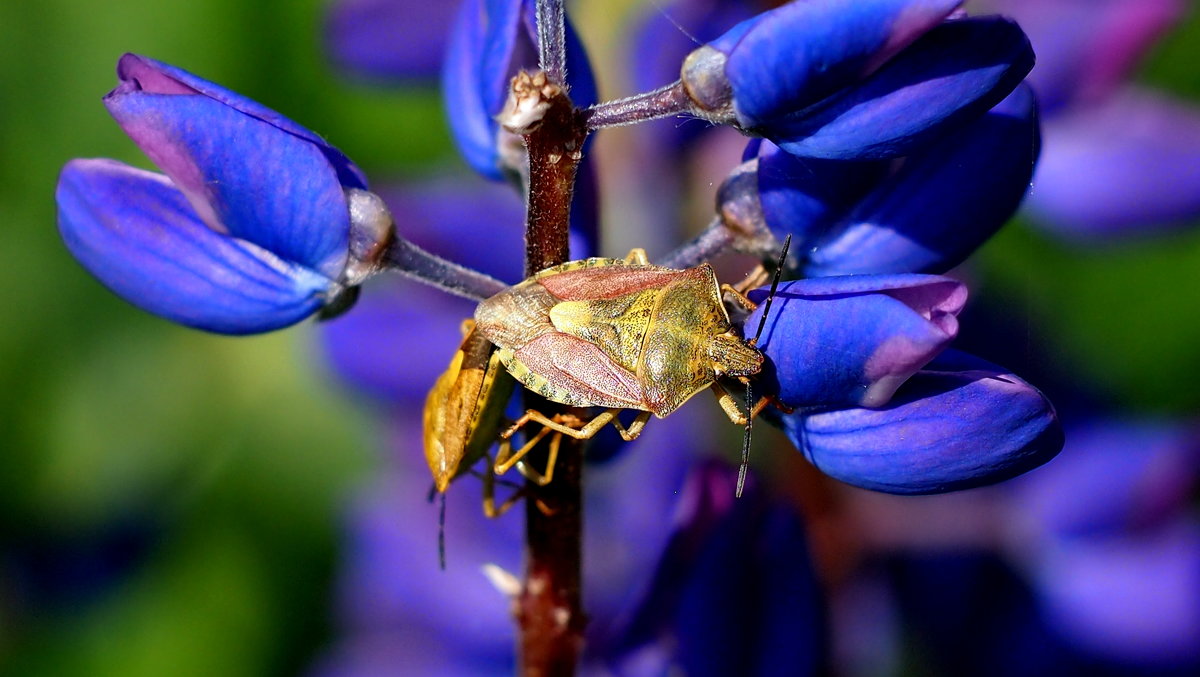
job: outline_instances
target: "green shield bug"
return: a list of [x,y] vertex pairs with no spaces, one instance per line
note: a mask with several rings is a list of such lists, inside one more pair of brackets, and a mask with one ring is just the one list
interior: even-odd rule
[[[747,427],[742,473],[744,478],[750,423],[759,406],[746,413],[718,380],[728,376],[746,382],[748,406],[750,401],[749,378],[760,372],[764,356],[754,345],[758,337],[746,341],[735,333],[721,295],[731,291],[734,299],[749,310],[756,306],[733,288],[719,285],[709,263],[679,271],[649,264],[643,251],[635,248],[625,259],[591,258],[551,267],[480,303],[475,312],[476,328],[498,348],[495,355],[515,380],[549,400],[574,407],[603,407],[606,411],[577,429],[549,418],[535,410],[529,410],[503,434],[507,437],[530,420],[574,438],[587,439],[611,423],[626,440],[636,439],[651,415],[664,418],[701,390],[712,390],[730,421]],[[640,411],[627,429],[616,416],[623,408]],[[785,242],[780,268],[788,250]]]

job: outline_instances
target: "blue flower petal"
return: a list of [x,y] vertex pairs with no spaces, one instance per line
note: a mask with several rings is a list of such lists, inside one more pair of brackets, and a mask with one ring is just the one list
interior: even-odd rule
[[756,140],[751,144],[760,144],[757,169],[757,185],[759,201],[765,223],[781,242],[786,235],[792,235],[792,251],[800,253],[800,259],[826,231],[845,217],[846,213],[866,195],[886,173],[888,166],[883,162],[850,162],[796,157],[768,141]]
[[765,121],[751,130],[775,142],[789,152],[806,157],[849,160],[876,159],[908,155],[925,143],[993,107],[1012,91],[1032,67],[1034,56],[1026,37],[1015,23],[1002,18],[952,20],[934,28],[861,84],[789,116]]
[[1034,97],[1028,86],[1021,86],[998,106],[963,129],[941,139],[917,155],[907,157],[899,170],[876,187],[840,224],[814,244],[802,269],[806,276],[895,273],[942,273],[957,265],[997,231],[1013,214],[1028,190],[1039,150],[1040,138]]
[[802,2],[793,2],[749,20],[712,43],[713,47],[728,54],[725,74],[733,90],[735,110],[740,124],[747,129],[770,124],[772,120],[805,107],[863,78],[943,19],[960,4],[962,0],[809,0]]
[[[128,56],[121,60],[123,83],[105,98],[106,106],[125,131],[186,195],[201,219],[213,229],[256,244],[286,260],[308,267],[336,280],[347,263],[350,212],[336,167],[329,162],[328,147],[264,117],[246,113],[246,102],[222,91],[220,98],[208,94],[187,93],[183,83],[145,65],[145,60]],[[193,88],[202,82],[193,77],[186,85]]]
[[[879,406],[887,402],[898,387],[942,350],[957,335],[957,314],[966,302],[966,285],[946,277],[916,275],[872,276],[866,275],[791,281],[780,285],[758,344],[767,358],[758,387],[763,394],[772,394],[789,407],[832,406]],[[744,327],[757,327],[764,305],[748,317]],[[766,288],[753,291],[750,298],[761,302],[766,293]]]
[[1063,434],[1053,407],[1037,389],[1000,367],[957,351],[947,351],[910,379],[887,405],[879,409],[858,408],[796,413],[781,416],[784,429],[793,442],[819,470],[835,478],[858,487],[894,494],[931,494],[983,486],[1014,477],[1048,461],[1063,447]]
[[311,270],[291,264],[252,244],[212,231],[199,219],[181,192],[164,176],[100,158],[68,162],[61,175],[56,194],[59,210],[59,229],[68,249],[90,272],[121,297],[145,310],[186,325],[218,333],[243,334],[269,331],[295,323],[320,309],[333,283]]
[[[532,0],[464,0],[451,32],[442,79],[443,94],[452,134],[467,163],[480,174],[495,180],[504,180],[504,173],[499,146],[499,127],[494,118],[500,111],[508,96],[510,78],[520,69],[536,69],[538,62],[534,18],[535,5]],[[568,21],[566,28],[567,82],[575,106],[584,107],[596,102],[596,87],[584,48]]]

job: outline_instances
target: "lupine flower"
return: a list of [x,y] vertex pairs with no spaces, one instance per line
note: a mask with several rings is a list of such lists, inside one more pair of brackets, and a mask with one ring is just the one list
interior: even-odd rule
[[1189,5],[1181,0],[988,0],[985,7],[1015,17],[1029,34],[1039,59],[1029,78],[1045,108],[1046,147],[1028,206],[1037,223],[1059,234],[1078,239],[1140,233],[1188,224],[1200,211],[1200,110],[1185,102],[1127,81],[1132,71],[1166,31],[1177,24]]
[[[966,287],[948,278],[913,273],[952,267],[992,233],[1023,193],[1037,150],[1036,115],[1027,91],[1012,93],[1033,63],[1027,39],[1014,23],[1000,18],[962,19],[955,0],[809,0],[763,13],[727,30],[681,62],[682,85],[706,119],[770,139],[756,155],[759,172],[780,148],[803,176],[810,161],[823,181],[861,172],[852,189],[814,197],[810,223],[796,222],[809,196],[802,183],[783,182],[766,191],[759,180],[741,198],[758,203],[767,238],[798,231],[808,237],[788,272],[830,277],[785,282],[759,342],[771,364],[753,387],[789,410],[771,414],[814,467],[849,484],[892,493],[940,493],[1004,480],[1047,461],[1063,444],[1055,411],[1036,389],[998,366],[944,350],[954,337]],[[59,196],[64,238],[89,268],[134,303],[195,327],[240,333],[278,328],[313,313],[367,277],[391,234],[386,213],[353,164],[310,132],[252,102],[161,63],[126,56],[109,108],[167,178],[103,161],[76,161],[65,169]],[[701,468],[672,539],[667,518],[694,448],[705,446],[707,428],[686,411],[649,428],[637,452],[605,456],[588,478],[589,512],[604,515],[588,535],[589,671],[654,674],[670,669],[803,673],[821,669],[817,652],[798,648],[793,631],[812,643],[822,626],[803,535],[793,515],[753,496],[733,504],[730,472]],[[330,325],[325,339],[336,369],[388,401],[402,452],[383,498],[369,501],[352,528],[352,563],[342,602],[346,636],[319,671],[340,674],[370,670],[380,657],[415,672],[450,674],[508,672],[512,661],[505,600],[473,568],[483,560],[514,568],[517,544],[500,529],[456,529],[455,514],[483,522],[465,480],[452,493],[448,559],[465,565],[440,578],[432,565],[435,522],[395,517],[415,513],[427,486],[412,412],[464,312],[402,291]],[[495,121],[515,70],[532,66],[536,31],[532,0],[465,0],[453,29],[443,79],[453,134],[469,164],[485,177],[523,183],[524,152]],[[456,189],[401,208],[406,226],[459,259],[515,282],[520,233],[495,208],[455,223],[434,213],[451,202],[465,217],[470,193]],[[568,84],[579,107],[595,101],[590,66],[568,26]],[[572,213],[585,252],[595,244],[595,220],[585,179]],[[719,589],[722,574],[749,552],[750,587]],[[1003,185],[992,194],[980,178],[990,161],[1003,173]],[[952,200],[931,199],[949,186],[958,188]],[[749,328],[765,313],[765,304],[744,320]],[[502,589],[511,581],[489,569]],[[425,542],[428,565],[416,563]]]
[[961,19],[938,24],[960,4],[956,1],[928,2],[885,0],[857,3],[830,1],[794,2],[741,23],[716,40],[692,53],[683,65],[682,79],[689,96],[706,117],[770,139],[789,153],[805,157],[848,160],[896,157],[908,154],[939,135],[993,107],[1013,90],[1033,65],[1033,54],[1023,33],[1014,23],[1000,18]]
[[[443,72],[443,90],[452,133],[462,155],[471,167],[484,176],[496,180],[502,180],[507,172],[520,172],[520,161],[512,157],[514,142],[519,148],[519,141],[503,143],[500,128],[495,118],[508,98],[510,78],[519,70],[535,68],[537,38],[533,0],[506,0],[499,2],[483,0],[464,0],[453,27]],[[586,53],[569,23],[566,28],[567,64],[567,81],[572,99],[577,106],[586,106],[596,102],[596,88]]]
[[859,607],[851,595],[834,600],[846,615],[869,614],[885,637],[843,637],[852,654],[870,655],[892,642],[914,647],[907,670],[923,674],[952,675],[1191,675],[1200,663],[1196,648],[1200,630],[1200,534],[1190,497],[1200,464],[1194,424],[1162,420],[1094,419],[1068,428],[1063,453],[1043,468],[988,491],[913,499],[897,499],[868,492],[846,492],[844,509],[861,539],[857,568],[838,572],[850,582],[842,590],[872,590],[871,607]]
[[[688,675],[820,675],[827,659],[826,625],[822,594],[817,585],[803,527],[792,508],[773,501],[752,481],[739,501],[731,498],[736,479],[735,469],[711,460],[694,467],[681,490],[673,532],[654,573],[648,594],[631,618],[621,642],[626,651],[651,645],[664,663],[659,675],[673,667]],[[734,569],[743,573],[733,580],[727,574]]]
[[895,165],[872,162],[852,163],[798,158],[765,141],[748,171],[755,171],[756,181],[741,181],[722,193],[725,200],[744,200],[743,192],[757,190],[757,208],[740,215],[753,222],[745,227],[769,229],[777,238],[792,234],[799,269],[807,276],[912,272],[943,273],[961,262],[1010,218],[1027,192],[1040,147],[1036,106],[1029,89],[1023,85],[991,111]]
[[1014,477],[1051,460],[1063,447],[1063,434],[1052,406],[1037,389],[994,364],[951,350],[937,358],[906,382],[886,405],[874,408],[851,408],[805,411],[782,415],[783,426],[794,443],[819,470],[846,483],[886,493],[909,494],[941,493],[990,484]]
[[[850,276],[791,281],[780,285],[772,306],[772,315],[758,343],[768,360],[760,389],[779,398],[781,403],[792,408],[820,406],[879,406],[885,404],[899,386],[945,348],[957,334],[956,316],[966,302],[966,286],[954,280],[937,276],[897,275],[893,276]],[[757,312],[748,319],[749,326],[756,326]]]
[[[689,433],[646,430],[658,450],[672,449],[669,458],[628,455],[593,470],[586,508],[606,518],[588,523],[586,540],[589,556],[585,572],[590,620],[581,675],[659,675],[681,667],[690,675],[722,675],[735,666],[744,674],[815,674],[824,661],[824,612],[800,522],[791,508],[772,500],[752,482],[740,502],[731,498],[737,472],[710,460],[683,472],[695,460],[684,450],[705,445],[701,425]],[[402,469],[378,482],[358,500],[348,516],[347,547],[338,587],[342,636],[311,672],[319,676],[388,674],[499,675],[511,672],[513,643],[506,611],[508,600],[479,569],[484,563],[512,570],[520,560],[515,514],[487,521],[478,510],[478,495],[461,487],[447,495],[447,571],[436,570],[436,511],[424,502],[424,472],[409,459],[398,459]],[[728,577],[731,565],[755,574],[739,580]],[[405,446],[419,437],[410,428]]]
[[[492,521],[482,515],[478,483],[458,482],[447,495],[446,536],[446,571],[437,570],[437,509],[425,500],[430,480],[422,458],[408,452],[420,446],[421,433],[417,416],[394,416],[395,468],[358,499],[348,516],[346,557],[338,586],[338,606],[342,637],[313,672],[318,675],[369,675],[386,667],[387,674],[500,675],[511,673],[515,658],[508,599],[479,568],[488,563],[513,572],[520,566],[520,509]],[[663,455],[627,455],[590,469],[586,509],[605,518],[588,521],[586,529],[585,595],[590,618],[584,674],[630,674],[619,667],[641,657],[622,650],[618,640],[628,619],[649,590],[652,572],[670,535],[676,496],[695,457],[691,450],[704,447],[703,425],[690,428],[647,430],[645,436]]]
[[166,64],[129,53],[118,62],[120,85],[105,97],[105,104],[119,124],[166,175],[136,169],[111,160],[74,160],[64,168],[57,191],[60,231],[69,249],[89,271],[123,298],[149,311],[187,325],[221,333],[244,334],[282,328],[318,311],[367,274],[391,232],[363,210],[366,182],[360,171],[341,153],[308,130],[257,103]]

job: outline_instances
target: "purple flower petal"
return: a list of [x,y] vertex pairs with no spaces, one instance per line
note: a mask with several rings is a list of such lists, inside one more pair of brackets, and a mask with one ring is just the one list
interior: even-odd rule
[[[957,333],[957,314],[965,303],[967,292],[964,284],[948,278],[917,275],[853,276],[792,281],[780,284],[766,326],[758,344],[768,358],[759,381],[761,391],[777,396],[787,407],[884,405],[901,384],[947,346]],[[743,325],[756,328],[763,305]],[[761,303],[767,289],[753,291],[751,298]]]
[[175,69],[134,55],[125,55],[117,67],[123,83],[104,98],[106,106],[125,131],[185,194],[202,221],[215,230],[256,244],[286,260],[317,270],[333,280],[339,278],[348,258],[349,211],[339,174],[355,178],[330,162],[331,149],[307,131],[259,105]]
[[425,2],[410,0],[338,0],[329,7],[325,27],[326,44],[334,62],[344,70],[371,78],[390,80],[436,80],[442,65],[447,39],[457,6],[451,2]]
[[121,297],[150,312],[192,327],[221,333],[242,334],[268,331],[295,323],[319,309],[333,286],[329,278],[281,259],[256,245],[213,231],[201,222],[183,195],[166,177],[106,159],[75,160],[65,165],[57,189],[60,233],[69,250],[90,272]]
[[792,2],[747,21],[712,43],[712,47],[729,55],[724,71],[733,90],[734,106],[739,122],[745,129],[768,125],[780,117],[801,109],[867,76],[922,34],[941,21],[960,4],[962,0],[808,0],[803,2]]
[[1130,235],[1186,223],[1200,215],[1200,108],[1131,87],[1100,105],[1067,112],[1045,122],[1045,144],[1028,203],[1037,218],[1051,229],[1064,235],[1079,237]]
[[[802,524],[790,508],[772,503],[752,481],[740,500],[733,499],[737,470],[714,461],[694,468],[681,492],[676,528],[659,562],[649,591],[630,624],[623,648],[625,652],[649,642],[666,642],[678,671],[690,675],[800,675],[817,674],[823,659],[823,603],[813,571]],[[731,567],[743,572],[735,581],[728,580]]]
[[1015,88],[1033,65],[1033,53],[1025,36],[1016,24],[1001,18],[955,20],[936,27],[863,82],[808,109],[762,123],[752,130],[773,141],[789,152],[804,157],[852,160],[886,158],[909,154],[929,141],[995,106]]
[[143,91],[153,94],[166,94],[199,95],[211,98],[232,108],[312,143],[324,153],[337,172],[340,181],[347,187],[367,189],[366,176],[343,154],[315,133],[259,103],[192,74],[184,70],[144,56],[127,53],[118,61],[117,72],[121,83],[109,96],[121,92]]
[[957,265],[1008,221],[1027,192],[1038,155],[1040,139],[1035,102],[1029,87],[1022,86],[987,114],[906,159],[900,169],[874,189],[838,226],[813,245],[802,271],[807,276],[894,273],[942,273]]
[[894,494],[933,494],[992,484],[1018,475],[1046,462],[1062,449],[1063,434],[1053,407],[1037,389],[998,366],[955,351],[947,351],[911,378],[885,407],[875,409],[859,408],[781,415],[785,431],[801,451],[821,472],[854,486]]

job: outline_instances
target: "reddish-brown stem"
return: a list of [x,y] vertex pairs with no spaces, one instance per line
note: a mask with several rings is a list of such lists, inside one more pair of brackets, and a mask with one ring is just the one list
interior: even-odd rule
[[[543,487],[527,482],[526,521],[526,568],[524,584],[516,602],[519,674],[528,677],[567,677],[574,675],[582,648],[585,619],[581,603],[582,516],[582,442],[564,438],[551,484]],[[540,73],[521,73],[514,78],[512,96],[500,118],[503,125],[524,139],[529,162],[526,243],[526,273],[531,274],[569,259],[569,220],[576,173],[587,131],[582,115],[559,85]],[[565,409],[527,392],[526,405],[551,416]],[[547,450],[545,444],[531,452],[533,467],[544,467]]]

